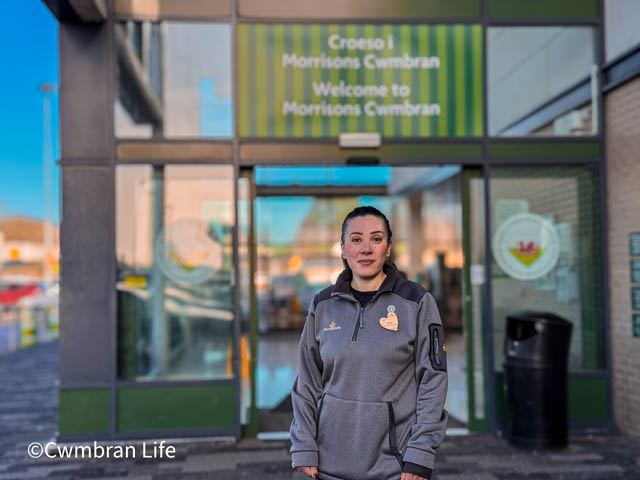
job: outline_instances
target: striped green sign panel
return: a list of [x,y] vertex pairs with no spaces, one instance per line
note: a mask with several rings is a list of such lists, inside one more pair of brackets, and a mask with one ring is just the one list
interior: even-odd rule
[[482,94],[482,25],[353,25],[241,24],[238,28],[239,135],[245,137],[335,137],[344,132],[378,132],[384,137],[477,137],[483,135]]

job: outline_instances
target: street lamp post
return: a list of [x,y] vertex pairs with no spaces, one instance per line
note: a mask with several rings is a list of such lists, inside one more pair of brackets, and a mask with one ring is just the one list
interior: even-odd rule
[[51,195],[51,188],[53,168],[52,167],[53,157],[51,119],[51,94],[57,91],[57,86],[49,83],[42,83],[39,88],[43,95],[43,179],[44,211],[44,244],[43,267],[43,279],[45,288],[51,284],[53,277],[49,262],[49,256],[53,246],[53,238],[54,232],[53,228],[51,206],[52,208]]

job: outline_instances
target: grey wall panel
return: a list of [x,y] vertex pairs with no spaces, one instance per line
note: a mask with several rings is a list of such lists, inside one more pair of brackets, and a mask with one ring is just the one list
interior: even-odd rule
[[113,106],[110,99],[112,80],[112,70],[110,36],[107,24],[95,24],[85,25],[81,24],[59,23],[60,65],[60,122],[61,156],[67,160],[82,159],[85,163],[89,161],[98,162],[102,160],[107,162],[110,157],[113,122]]
[[62,166],[61,274],[60,311],[60,376],[62,386],[69,384],[80,385],[111,381],[113,365],[113,339],[111,319],[112,277],[114,257],[112,245],[113,231],[112,211],[113,199],[112,172],[110,167],[78,166]]

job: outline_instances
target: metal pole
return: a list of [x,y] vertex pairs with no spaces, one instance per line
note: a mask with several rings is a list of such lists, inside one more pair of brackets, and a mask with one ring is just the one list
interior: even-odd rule
[[39,86],[40,90],[43,94],[43,186],[44,220],[43,224],[44,232],[44,252],[42,261],[43,273],[43,280],[46,288],[50,285],[53,279],[49,261],[53,246],[53,233],[51,196],[53,151],[52,146],[51,117],[51,94],[57,90],[56,85],[46,83]]

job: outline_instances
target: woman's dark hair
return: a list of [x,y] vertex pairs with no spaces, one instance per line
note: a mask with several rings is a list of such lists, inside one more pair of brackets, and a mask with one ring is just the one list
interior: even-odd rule
[[[391,242],[392,234],[389,221],[383,213],[373,206],[361,206],[355,208],[347,214],[342,224],[341,235],[341,240],[344,245],[345,241],[345,237],[348,224],[353,218],[370,215],[377,217],[383,220],[387,234],[389,243]],[[342,261],[345,268],[350,271],[351,270],[345,258],[342,256]],[[385,263],[387,263],[395,268],[395,264],[387,260]]]

